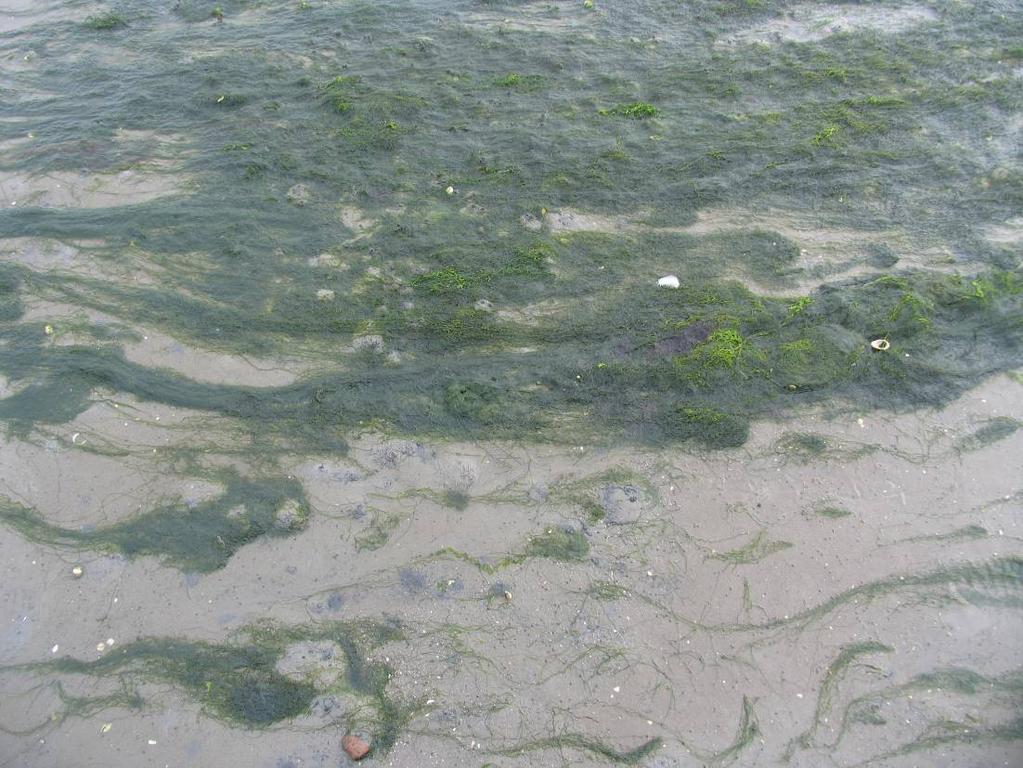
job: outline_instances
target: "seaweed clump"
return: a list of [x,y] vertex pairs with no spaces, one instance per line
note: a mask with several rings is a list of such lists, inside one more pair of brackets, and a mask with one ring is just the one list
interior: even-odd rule
[[23,314],[23,307],[19,292],[20,281],[15,274],[0,270],[0,321],[17,320]]
[[667,414],[662,432],[670,439],[678,441],[692,441],[711,449],[733,448],[743,445],[748,438],[749,422],[745,417],[720,411],[706,407],[678,406]]
[[165,504],[118,523],[90,530],[64,529],[49,523],[33,510],[9,500],[0,499],[0,518],[29,539],[58,546],[87,548],[121,554],[127,557],[158,556],[166,564],[183,570],[207,573],[222,568],[241,547],[263,536],[289,536],[304,528],[308,515],[307,500],[299,482],[288,478],[251,480],[229,473],[221,476],[226,486],[223,493],[213,499],[193,505],[180,502]]
[[128,26],[127,19],[116,13],[111,11],[95,15],[90,16],[85,19],[84,24],[87,28],[95,30],[111,30],[123,28]]
[[999,416],[989,419],[971,434],[964,437],[957,442],[957,447],[961,450],[969,451],[983,448],[1000,441],[1006,439],[1016,433],[1021,426],[1019,421],[1010,417]]
[[602,741],[577,733],[566,733],[556,736],[518,744],[513,747],[500,750],[499,755],[516,756],[528,751],[553,750],[573,750],[586,753],[598,758],[615,763],[629,765],[637,764],[654,754],[664,744],[661,738],[652,738],[629,750],[618,749]]
[[[120,647],[93,661],[85,661],[68,657],[30,665],[33,669],[59,673],[157,681],[177,686],[200,703],[208,715],[237,726],[264,727],[305,714],[316,697],[332,691],[354,696],[360,701],[359,724],[373,729],[375,748],[386,753],[411,715],[412,707],[395,702],[386,691],[391,674],[389,665],[368,660],[368,653],[381,645],[403,639],[402,631],[396,624],[364,622],[335,622],[314,626],[284,627],[268,624],[244,629],[236,641],[214,643],[168,638],[145,638]],[[328,642],[339,648],[344,665],[343,677],[328,685],[285,674],[278,667],[289,645],[308,641]]]
[[581,530],[552,526],[543,532],[530,538],[523,554],[527,557],[539,557],[562,561],[578,561],[584,559],[589,552],[590,547],[585,535]]
[[600,114],[620,116],[633,119],[643,119],[653,117],[658,114],[658,109],[654,106],[650,104],[642,102],[634,102],[623,104],[607,109],[600,110]]
[[531,558],[543,558],[567,563],[584,561],[590,551],[590,545],[583,530],[553,525],[548,527],[542,532],[529,537],[521,551],[508,554],[496,562],[488,562],[465,552],[448,547],[439,550],[433,553],[430,558],[450,557],[469,563],[485,573],[493,574],[507,567],[520,564]]

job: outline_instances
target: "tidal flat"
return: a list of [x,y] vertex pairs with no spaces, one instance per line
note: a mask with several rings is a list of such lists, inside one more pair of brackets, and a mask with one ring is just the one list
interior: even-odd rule
[[555,766],[1014,766],[1023,763],[1023,48],[1023,5],[1008,1],[814,3],[765,0],[176,0],[6,0],[0,19],[0,766],[330,768],[352,764],[343,737],[368,745],[365,765],[524,768]]

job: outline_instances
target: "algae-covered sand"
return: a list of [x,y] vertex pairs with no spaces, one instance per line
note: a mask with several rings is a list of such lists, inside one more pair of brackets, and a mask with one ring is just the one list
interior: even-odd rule
[[354,733],[372,745],[366,763],[399,766],[1015,765],[1023,761],[1023,544],[1023,432],[1023,228],[1023,8],[1012,2],[884,2],[389,0],[12,2],[0,9],[0,599],[0,766],[334,766],[348,764],[340,739]]

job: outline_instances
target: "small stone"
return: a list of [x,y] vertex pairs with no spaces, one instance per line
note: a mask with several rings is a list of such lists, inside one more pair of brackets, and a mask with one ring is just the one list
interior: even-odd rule
[[353,760],[358,761],[365,757],[370,752],[370,745],[366,740],[359,736],[352,734],[348,734],[342,738],[342,747],[348,756]]
[[335,296],[335,292],[330,289],[320,289],[316,291],[316,298],[321,301],[330,301],[334,300]]
[[296,184],[287,190],[287,197],[288,201],[297,206],[302,207],[308,203],[310,195],[308,187],[304,184]]
[[668,275],[658,279],[657,284],[658,286],[676,289],[680,287],[680,281],[678,277],[674,275]]
[[478,299],[474,305],[474,309],[485,312],[489,312],[493,311],[493,307],[492,303],[488,300],[484,299]]
[[445,193],[450,196],[455,194],[455,190],[452,186],[448,186],[447,188],[446,186]]

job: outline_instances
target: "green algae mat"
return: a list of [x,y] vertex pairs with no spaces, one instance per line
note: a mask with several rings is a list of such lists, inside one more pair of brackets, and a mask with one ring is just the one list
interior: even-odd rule
[[[871,4],[784,25],[785,5],[762,2],[630,2],[590,8],[572,3],[266,3],[118,3],[78,21],[64,20],[6,35],[7,57],[40,62],[4,83],[3,172],[40,180],[74,174],[85,193],[109,180],[120,205],[60,206],[32,192],[5,200],[0,235],[77,241],[109,274],[44,274],[8,260],[0,273],[1,371],[20,391],[0,405],[0,416],[16,431],[71,419],[105,387],[148,400],[223,414],[298,446],[342,446],[347,432],[365,426],[414,435],[741,445],[748,421],[827,399],[883,408],[943,403],[984,376],[1020,363],[1019,231],[1003,231],[1023,200],[1017,154],[1021,19],[1013,10]],[[205,385],[123,359],[118,341],[137,327],[158,328],[187,343],[236,355],[301,356],[313,371],[288,386]],[[76,305],[117,319],[70,329],[20,321],[26,295]],[[678,290],[656,286],[667,273],[680,278]],[[871,340],[890,342],[884,354],[872,354]]]

